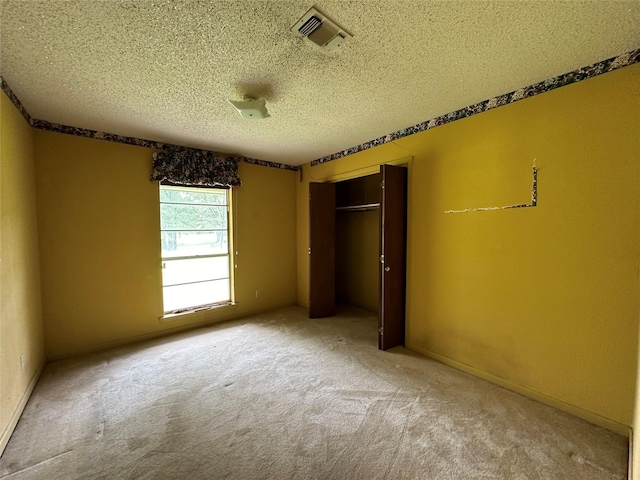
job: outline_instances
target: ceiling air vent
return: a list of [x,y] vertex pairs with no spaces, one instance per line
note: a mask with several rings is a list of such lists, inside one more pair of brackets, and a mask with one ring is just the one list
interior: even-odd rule
[[290,30],[298,36],[306,39],[329,53],[337,49],[346,41],[353,37],[341,27],[329,19],[317,10],[312,7]]

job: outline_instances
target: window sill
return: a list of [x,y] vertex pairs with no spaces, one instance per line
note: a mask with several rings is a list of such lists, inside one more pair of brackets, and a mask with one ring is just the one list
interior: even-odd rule
[[161,323],[167,323],[172,321],[181,319],[185,316],[207,311],[212,311],[216,310],[222,313],[229,309],[234,308],[237,304],[234,302],[229,302],[227,303],[210,305],[206,306],[196,307],[182,311],[174,313],[167,313],[159,318]]

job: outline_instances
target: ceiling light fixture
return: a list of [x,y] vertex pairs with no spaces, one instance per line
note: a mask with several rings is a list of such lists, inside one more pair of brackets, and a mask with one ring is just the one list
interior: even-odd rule
[[257,99],[245,95],[243,101],[238,101],[228,100],[242,117],[246,119],[264,119],[270,117],[265,104],[265,99]]

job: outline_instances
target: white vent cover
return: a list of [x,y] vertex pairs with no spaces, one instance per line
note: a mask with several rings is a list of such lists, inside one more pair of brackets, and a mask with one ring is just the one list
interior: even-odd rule
[[341,27],[314,8],[310,8],[298,21],[290,30],[298,36],[306,39],[328,52],[338,49],[344,42],[353,37]]

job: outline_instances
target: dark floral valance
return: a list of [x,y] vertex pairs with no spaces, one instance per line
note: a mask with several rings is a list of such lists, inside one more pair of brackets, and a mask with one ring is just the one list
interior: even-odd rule
[[189,186],[240,186],[241,182],[238,173],[238,159],[234,157],[226,157],[207,151],[180,147],[168,146],[160,151],[153,154],[153,163],[151,181],[168,181],[174,184]]

